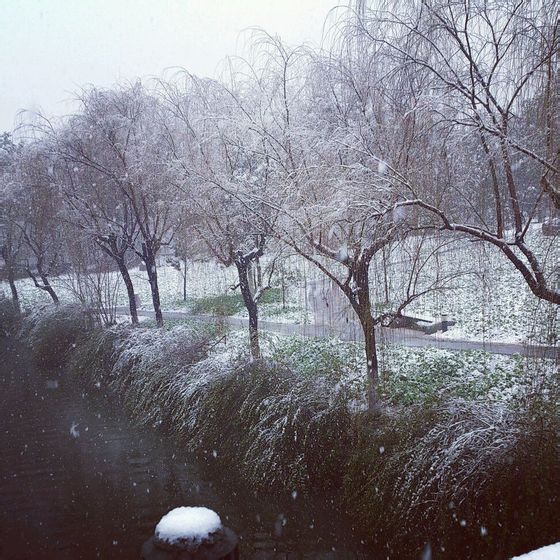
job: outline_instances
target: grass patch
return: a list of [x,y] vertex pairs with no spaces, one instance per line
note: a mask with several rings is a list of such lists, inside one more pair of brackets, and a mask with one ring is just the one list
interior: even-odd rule
[[223,316],[230,316],[239,313],[244,307],[243,301],[240,294],[223,294],[225,295],[211,296],[193,299],[191,305],[191,311],[195,314],[209,314]]
[[[474,400],[484,397],[494,401],[504,401],[516,397],[518,393],[528,383],[527,364],[524,358],[517,356],[506,357],[493,355],[482,351],[470,351],[454,352],[433,348],[411,348],[391,346],[384,349],[381,361],[380,392],[384,399],[396,405],[411,405],[423,402],[436,402],[449,398],[462,398]],[[548,367],[543,361],[542,367]],[[535,362],[531,367],[537,367]]]
[[[193,299],[190,300],[191,312],[195,314],[208,314],[226,316],[231,316],[240,313],[245,308],[241,294],[236,293],[232,293]],[[277,303],[282,301],[281,288],[271,288],[264,291],[259,300],[259,305]]]

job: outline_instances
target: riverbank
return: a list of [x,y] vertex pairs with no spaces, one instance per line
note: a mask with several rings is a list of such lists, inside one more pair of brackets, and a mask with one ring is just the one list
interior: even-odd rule
[[302,369],[295,360],[279,359],[278,353],[258,361],[250,360],[240,345],[211,326],[182,324],[168,329],[118,327],[100,330],[88,324],[80,308],[62,307],[28,317],[19,331],[39,363],[58,362],[85,384],[105,391],[120,401],[134,422],[158,427],[176,439],[177,453],[191,449],[221,471],[235,471],[251,488],[295,497],[326,494],[333,497],[333,510],[342,512],[353,520],[357,537],[393,558],[416,558],[429,547],[434,558],[505,558],[560,540],[556,519],[560,511],[560,422],[557,372],[535,380],[534,386],[506,402],[435,394],[388,405],[382,415],[374,418],[363,412],[363,395],[359,380],[350,376],[343,364],[313,359]]

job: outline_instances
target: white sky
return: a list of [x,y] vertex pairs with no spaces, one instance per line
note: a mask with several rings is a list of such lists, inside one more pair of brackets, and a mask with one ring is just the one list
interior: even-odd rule
[[347,1],[332,0],[0,0],[0,131],[12,129],[16,123],[16,113],[21,109],[42,109],[46,115],[60,115],[69,111],[72,92],[89,83],[108,87],[118,81],[161,74],[166,67],[181,66],[198,75],[216,77],[220,63],[226,55],[242,54],[245,37],[241,32],[250,26],[259,26],[293,44],[309,41],[319,43],[325,19],[330,9]]

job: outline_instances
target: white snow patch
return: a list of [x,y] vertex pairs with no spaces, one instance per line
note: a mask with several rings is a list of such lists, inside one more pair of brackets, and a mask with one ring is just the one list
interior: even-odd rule
[[528,553],[513,558],[510,560],[558,560],[560,557],[560,542],[555,544],[549,545]]
[[211,534],[219,530],[222,526],[221,519],[214,511],[204,507],[179,507],[170,511],[168,514],[164,515],[156,527],[155,532],[156,538],[167,543],[172,545],[187,540],[193,543],[202,542],[208,539]]

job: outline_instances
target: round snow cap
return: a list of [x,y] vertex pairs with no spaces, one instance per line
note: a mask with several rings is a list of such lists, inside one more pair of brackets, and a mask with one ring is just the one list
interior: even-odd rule
[[221,533],[223,529],[219,515],[212,510],[204,507],[179,507],[172,510],[161,518],[155,529],[155,538],[157,543],[161,545],[166,545],[172,548],[192,549],[197,548],[203,544],[210,543],[214,541],[218,533]]

